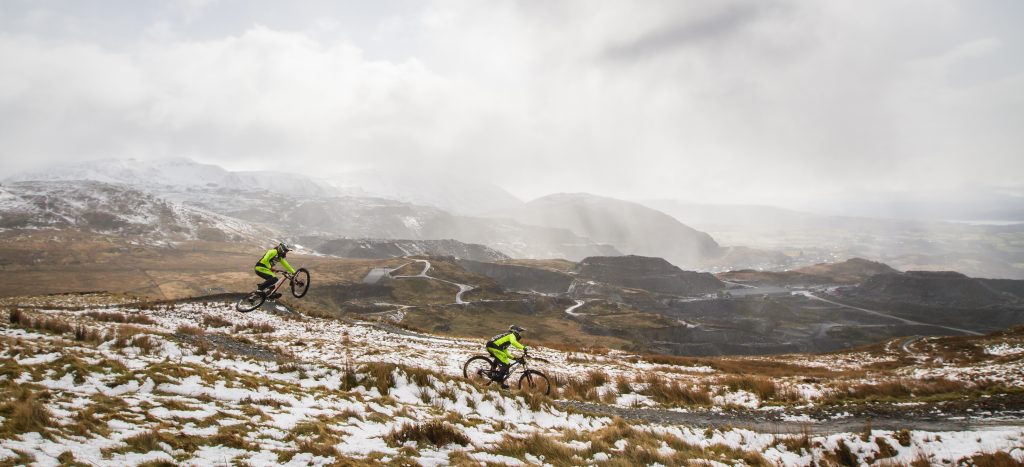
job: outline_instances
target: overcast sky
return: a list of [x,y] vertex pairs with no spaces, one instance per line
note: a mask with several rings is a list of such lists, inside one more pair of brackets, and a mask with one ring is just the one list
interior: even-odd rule
[[1,1],[0,8],[0,178],[55,162],[96,158],[185,156],[235,169],[279,169],[316,175],[370,167],[442,168],[497,184],[525,199],[560,191],[586,191],[610,196],[797,205],[810,199],[839,199],[857,192],[926,191],[991,187],[1020,195],[1024,178],[1024,1],[599,1],[218,1]]

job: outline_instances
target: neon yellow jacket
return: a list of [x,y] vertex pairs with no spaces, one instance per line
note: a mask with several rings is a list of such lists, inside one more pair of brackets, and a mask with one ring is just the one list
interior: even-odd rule
[[258,269],[263,268],[267,270],[263,272],[270,273],[274,265],[279,262],[290,274],[294,274],[295,272],[294,268],[286,261],[284,256],[278,254],[277,248],[271,248],[255,266]]
[[517,334],[512,331],[508,331],[508,332],[497,335],[493,337],[487,342],[486,346],[497,348],[503,350],[507,349],[510,345],[520,350],[524,350],[525,346],[518,342]]

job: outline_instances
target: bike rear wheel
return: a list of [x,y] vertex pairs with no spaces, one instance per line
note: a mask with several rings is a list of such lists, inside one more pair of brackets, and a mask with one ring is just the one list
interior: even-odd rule
[[239,300],[236,304],[236,310],[244,313],[252,311],[260,307],[267,298],[261,293],[257,292],[250,292],[249,294],[239,299]]
[[535,370],[528,370],[519,378],[518,385],[519,390],[525,392],[542,395],[550,395],[551,391],[551,385],[545,374]]
[[310,285],[310,273],[304,268],[299,268],[292,277],[290,283],[292,295],[297,298],[303,297],[307,292]]
[[490,358],[482,356],[474,356],[467,361],[463,367],[463,376],[474,383],[481,385],[486,385],[493,381],[491,375],[494,370],[494,362]]

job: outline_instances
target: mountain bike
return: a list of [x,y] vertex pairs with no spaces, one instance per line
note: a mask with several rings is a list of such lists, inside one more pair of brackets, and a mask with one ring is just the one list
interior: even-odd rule
[[[507,375],[504,379],[500,379],[500,373],[498,369],[499,361],[493,357],[480,355],[471,357],[463,366],[463,376],[471,381],[484,386],[494,383],[501,384],[510,379],[515,380],[511,375],[521,372],[517,386],[520,391],[529,392],[537,394],[550,395],[551,391],[551,385],[547,376],[542,372],[530,369],[527,362],[527,355],[525,352],[521,357],[513,361],[510,366]],[[546,361],[539,358],[533,358],[539,361]]]
[[260,307],[266,300],[275,295],[285,282],[290,283],[291,294],[297,298],[303,297],[307,292],[310,285],[310,273],[304,268],[298,268],[293,275],[283,270],[274,269],[273,272],[282,274],[282,276],[271,290],[263,291],[258,289],[241,298],[236,304],[236,310],[243,313],[252,311]]

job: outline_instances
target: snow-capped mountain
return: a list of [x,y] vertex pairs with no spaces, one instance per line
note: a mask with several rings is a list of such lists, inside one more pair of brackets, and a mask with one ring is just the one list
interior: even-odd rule
[[[399,172],[366,171],[351,179],[335,179],[331,184],[298,174],[259,172],[232,172],[215,165],[203,164],[181,158],[152,160],[100,160],[67,165],[44,171],[22,174],[10,179],[18,182],[41,181],[41,188],[63,186],[45,183],[93,180],[102,185],[75,185],[80,190],[102,186],[108,190],[115,184],[174,203],[238,219],[240,224],[255,224],[272,231],[294,236],[309,236],[419,240],[454,240],[485,245],[512,257],[531,258],[563,258],[577,261],[588,256],[612,256],[622,254],[614,246],[591,239],[561,226],[533,225],[512,219],[494,219],[458,215],[453,212],[492,210],[496,206],[517,209],[523,206],[519,200],[493,185],[457,179],[450,176],[424,174],[420,177]],[[400,198],[424,200],[420,203],[403,202]],[[437,206],[450,206],[456,211],[450,211]],[[373,191],[381,196],[368,196]]]
[[44,170],[24,173],[11,177],[9,181],[50,180],[89,180],[130,185],[148,192],[167,194],[181,193],[187,197],[187,192],[220,191],[272,192],[301,196],[319,196],[335,194],[334,189],[322,182],[300,175],[288,173],[251,171],[228,171],[217,165],[200,163],[184,158],[166,158],[150,160],[124,159],[107,159],[88,161],[53,167]]
[[267,231],[239,220],[166,200],[124,185],[85,180],[41,181],[7,183],[0,188],[0,228],[17,229],[76,229],[90,232],[131,236],[143,236],[148,239],[189,240],[229,240],[236,241],[267,237]]

